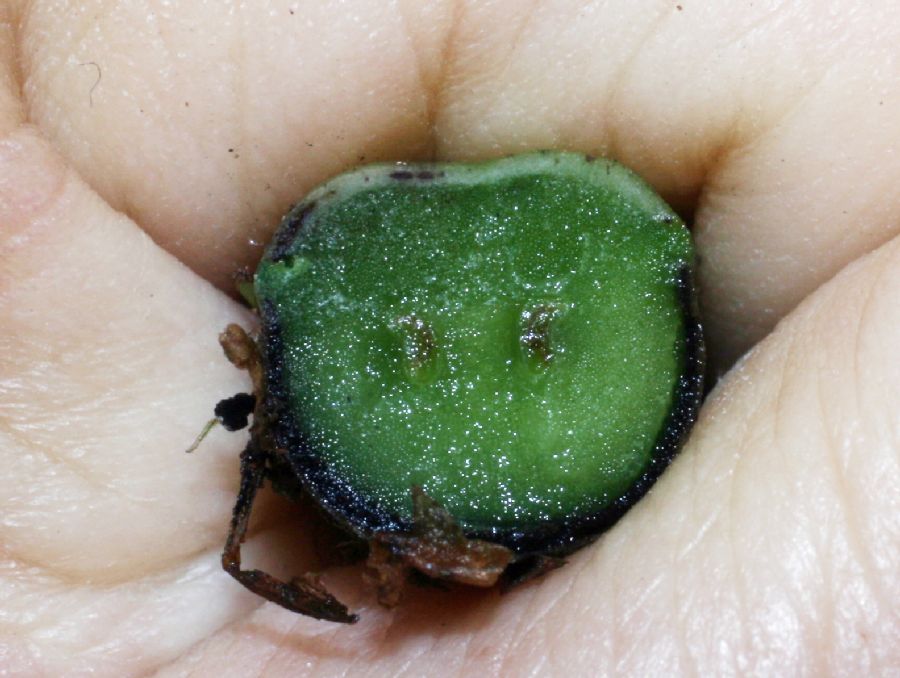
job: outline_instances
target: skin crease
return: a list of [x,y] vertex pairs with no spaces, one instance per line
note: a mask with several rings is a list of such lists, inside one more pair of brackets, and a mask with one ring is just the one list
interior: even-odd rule
[[[654,2],[381,2],[58,2],[0,5],[0,448],[5,470],[0,482],[0,669],[11,675],[649,675],[893,675],[900,671],[900,418],[900,237],[900,53],[900,25],[893,4]],[[232,270],[254,261],[285,208],[319,182],[364,160],[483,158],[550,146],[606,154],[634,168],[690,219],[698,243],[700,291],[712,354],[720,373],[754,347],[717,385],[684,452],[649,495],[603,538],[543,580],[507,595],[413,590],[401,608],[380,610],[353,568],[328,574],[327,582],[363,619],[352,628],[294,616],[243,591],[217,565],[235,491],[242,435],[216,431],[192,458],[181,454],[220,397],[246,388],[246,378],[224,360],[214,338],[227,322],[253,322],[225,293]],[[267,495],[244,559],[286,576],[316,566],[308,531],[294,506]]]

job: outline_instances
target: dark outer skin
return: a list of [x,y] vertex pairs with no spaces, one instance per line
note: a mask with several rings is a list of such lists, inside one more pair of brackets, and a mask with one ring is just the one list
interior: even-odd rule
[[[411,533],[383,532],[374,534],[368,541],[369,582],[377,589],[379,602],[386,606],[396,605],[401,598],[408,578],[414,572],[445,582],[482,587],[494,586],[504,574],[514,555],[509,549],[491,542],[468,538],[450,514],[420,489],[413,487],[412,492],[414,511]],[[353,624],[359,617],[353,614],[321,584],[316,574],[306,573],[286,582],[261,570],[242,568],[241,550],[258,490],[268,478],[275,489],[294,501],[301,499],[296,482],[286,477],[285,451],[274,446],[270,433],[272,419],[261,407],[255,411],[250,440],[241,455],[241,483],[221,561],[224,570],[252,592],[291,611],[327,621]],[[262,360],[256,344],[238,325],[229,325],[220,336],[220,343],[230,361],[254,375],[255,395],[240,394],[221,401],[216,407],[217,416],[223,419],[228,415],[246,421],[253,405],[266,401],[265,384],[262,380]],[[518,575],[523,579],[545,573],[545,563],[538,562]]]
[[343,623],[355,623],[358,619],[320,583],[315,575],[307,573],[286,582],[258,569],[242,569],[241,545],[245,538],[256,495],[270,471],[277,451],[273,449],[268,431],[269,419],[261,409],[264,391],[261,361],[257,346],[242,328],[236,325],[230,325],[220,335],[219,339],[226,356],[235,366],[248,371],[253,379],[256,408],[249,442],[241,455],[241,482],[232,515],[232,519],[221,559],[223,569],[249,590],[266,599],[292,611],[322,620]]

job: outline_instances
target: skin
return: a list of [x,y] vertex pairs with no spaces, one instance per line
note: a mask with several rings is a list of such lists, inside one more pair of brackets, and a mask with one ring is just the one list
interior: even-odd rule
[[[606,2],[392,2],[116,3],[35,1],[0,5],[0,508],[0,667],[12,675],[594,675],[599,674],[886,675],[900,668],[900,360],[900,86],[900,23],[891,2]],[[719,381],[684,452],[646,498],[603,538],[541,581],[506,595],[416,591],[396,610],[380,610],[352,568],[329,574],[325,581],[363,617],[353,628],[298,617],[247,594],[219,569],[218,559],[236,487],[242,435],[216,431],[192,458],[182,454],[220,398],[246,388],[246,377],[223,359],[215,336],[228,323],[253,321],[226,292],[233,269],[254,262],[281,214],[309,188],[364,159],[475,159],[550,146],[612,156],[643,175],[692,222],[700,254],[701,301]],[[286,576],[317,566],[307,526],[297,508],[269,496],[260,508],[244,560]]]

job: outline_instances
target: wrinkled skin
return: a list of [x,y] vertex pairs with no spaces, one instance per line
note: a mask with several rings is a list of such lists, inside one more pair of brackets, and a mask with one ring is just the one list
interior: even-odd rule
[[[0,667],[13,675],[506,675],[687,674],[882,675],[900,670],[900,195],[900,25],[894,3],[788,2],[527,2],[327,2],[7,2],[0,9],[0,503],[0,617]],[[641,173],[692,222],[701,258],[699,277],[711,352],[721,373],[751,349],[718,383],[684,452],[649,495],[609,533],[563,568],[506,596],[421,590],[395,610],[381,610],[353,568],[326,575],[327,584],[363,618],[351,628],[292,615],[245,592],[218,567],[236,484],[242,435],[215,432],[191,458],[182,453],[220,398],[247,388],[246,375],[227,364],[215,339],[228,322],[253,323],[228,293],[232,270],[255,261],[283,211],[315,184],[363,160],[485,158],[533,148],[565,148],[612,156]],[[270,497],[259,509],[244,560],[285,575],[316,567],[303,517],[293,505]]]

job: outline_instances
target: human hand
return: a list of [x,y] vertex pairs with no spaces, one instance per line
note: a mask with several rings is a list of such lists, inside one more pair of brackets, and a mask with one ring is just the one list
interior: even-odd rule
[[[876,675],[900,667],[900,454],[900,365],[895,357],[900,341],[900,85],[900,22],[889,5],[849,9],[838,3],[614,3],[403,3],[350,3],[50,3],[6,4],[0,39],[0,445],[3,457],[0,667],[12,674],[360,674],[839,673]],[[252,325],[252,318],[226,294],[233,270],[254,263],[281,214],[313,185],[358,163],[397,159],[479,159],[533,148],[565,148],[614,157],[642,175],[692,222],[700,256],[700,289],[711,352],[722,369],[785,320],[724,378],[706,404],[688,446],[650,494],[604,537],[543,580],[506,595],[417,591],[397,610],[379,609],[354,570],[337,571],[325,580],[363,619],[353,628],[317,622],[262,603],[221,572],[218,561],[236,489],[241,436],[216,432],[193,458],[181,454],[220,398],[246,388],[245,377],[223,359],[215,338],[228,322]],[[283,574],[297,574],[311,563],[308,531],[292,507],[270,495],[244,558]]]

